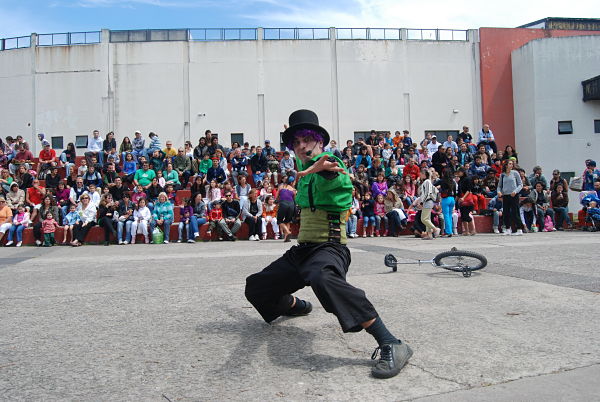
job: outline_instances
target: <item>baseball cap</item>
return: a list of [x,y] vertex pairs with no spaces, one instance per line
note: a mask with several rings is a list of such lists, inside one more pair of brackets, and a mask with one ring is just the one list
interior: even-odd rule
[[590,160],[587,164],[587,166],[594,167],[596,167],[596,162],[594,160]]

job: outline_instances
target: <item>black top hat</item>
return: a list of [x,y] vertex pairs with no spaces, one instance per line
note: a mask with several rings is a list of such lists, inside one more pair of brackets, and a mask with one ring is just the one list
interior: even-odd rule
[[323,137],[323,144],[328,144],[330,140],[330,137],[327,131],[319,125],[318,117],[313,111],[302,109],[294,112],[289,116],[289,126],[285,131],[282,136],[283,143],[287,145],[291,143],[296,132],[302,129],[310,129],[320,133]]

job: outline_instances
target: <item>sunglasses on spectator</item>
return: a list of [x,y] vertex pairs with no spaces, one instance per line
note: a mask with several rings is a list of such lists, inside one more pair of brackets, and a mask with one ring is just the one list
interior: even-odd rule
[[233,196],[231,195],[233,194],[227,194],[224,196],[229,197]]

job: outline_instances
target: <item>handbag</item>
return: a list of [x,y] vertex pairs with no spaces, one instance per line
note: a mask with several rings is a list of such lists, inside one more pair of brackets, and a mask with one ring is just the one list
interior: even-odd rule
[[554,229],[554,225],[550,216],[545,216],[544,223],[544,230],[549,231],[553,231]]
[[582,191],[583,187],[583,177],[579,176],[577,177],[573,177],[570,179],[569,188],[574,191]]

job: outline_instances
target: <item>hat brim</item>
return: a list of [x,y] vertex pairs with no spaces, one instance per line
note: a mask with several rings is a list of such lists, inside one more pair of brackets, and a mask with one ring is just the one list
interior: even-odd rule
[[294,138],[295,134],[298,130],[307,129],[313,130],[317,132],[323,136],[323,145],[328,144],[330,140],[330,137],[328,133],[325,129],[318,125],[310,123],[302,123],[289,127],[285,130],[282,136],[282,140],[285,145],[290,144]]

